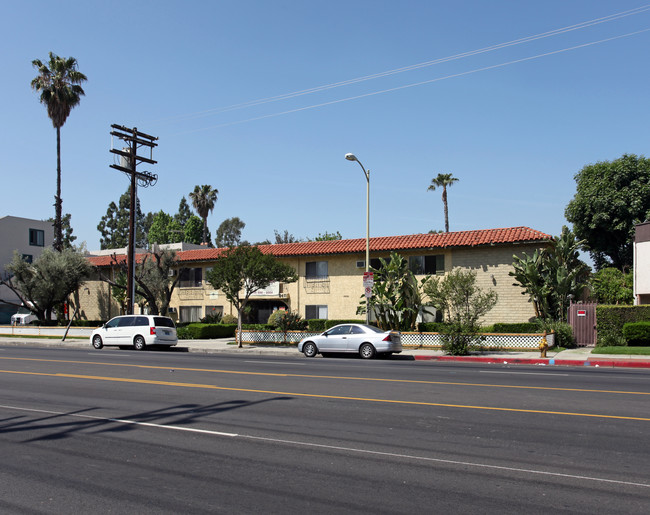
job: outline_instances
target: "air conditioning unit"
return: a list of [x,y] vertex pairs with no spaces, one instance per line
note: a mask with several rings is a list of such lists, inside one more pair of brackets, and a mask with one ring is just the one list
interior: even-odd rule
[[365,260],[359,260],[361,261],[356,261],[356,268],[362,269],[365,268]]
[[170,269],[168,272],[168,276],[171,277],[173,277],[177,275],[178,273],[178,271],[173,269]]

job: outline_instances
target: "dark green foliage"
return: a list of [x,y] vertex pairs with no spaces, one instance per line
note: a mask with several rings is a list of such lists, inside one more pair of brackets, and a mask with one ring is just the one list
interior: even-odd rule
[[418,324],[418,332],[429,332],[440,333],[443,329],[446,324],[443,322],[423,322]]
[[633,262],[634,225],[647,219],[650,215],[650,159],[632,154],[626,154],[612,162],[606,161],[588,165],[575,175],[576,187],[576,194],[566,207],[565,217],[572,224],[577,237],[586,240],[597,271],[610,265],[622,271],[632,266]]
[[555,341],[554,346],[566,348],[575,348],[576,346],[575,340],[573,336],[573,329],[568,323],[559,321],[538,319],[535,323],[537,326],[537,330],[533,332],[540,332],[555,333]]
[[646,346],[650,345],[650,322],[631,322],[624,324],[622,333],[628,345],[633,346]]
[[[118,203],[110,202],[106,214],[101,219],[96,229],[101,233],[100,244],[101,249],[114,249],[128,246],[129,226],[130,192],[130,185],[124,194],[120,196]],[[136,247],[147,248],[147,237],[148,227],[152,224],[148,224],[145,216],[140,209],[139,205],[136,201],[136,211],[135,215],[136,231]],[[151,223],[153,220],[153,216],[151,216]]]
[[268,324],[242,324],[242,330],[259,331],[273,331],[276,327],[272,325],[267,323]]
[[328,322],[327,319],[309,319],[311,320],[307,320],[308,326],[308,330],[312,332],[322,332],[326,330],[326,323]]
[[238,320],[236,316],[230,314],[226,314],[222,316],[221,324],[236,324]]
[[204,339],[227,338],[234,337],[236,328],[237,328],[236,324],[212,324],[192,323],[186,326],[177,328],[178,339]]
[[625,341],[622,335],[623,327],[627,322],[633,322],[650,321],[650,306],[612,306],[598,305],[596,308],[597,330],[597,346],[610,346],[625,345]]
[[598,303],[607,304],[616,304],[631,305],[634,299],[633,288],[633,276],[632,272],[625,273],[613,267],[609,267],[601,269],[591,277],[590,284],[592,292]]
[[535,333],[539,331],[539,325],[531,322],[527,322],[523,323],[495,323],[493,327],[493,333],[520,333],[524,334]]
[[208,324],[216,324],[221,323],[223,316],[222,312],[217,311],[216,312],[207,314],[206,316],[201,319],[200,320],[201,323]]
[[233,217],[225,220],[221,223],[217,229],[215,237],[215,246],[218,248],[238,246],[241,241],[242,231],[246,224],[238,217]]

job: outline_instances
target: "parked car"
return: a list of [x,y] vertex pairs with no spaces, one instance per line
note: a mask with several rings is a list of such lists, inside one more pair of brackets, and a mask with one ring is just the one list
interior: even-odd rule
[[304,353],[306,357],[313,357],[319,353],[359,353],[362,358],[369,359],[378,354],[384,354],[388,355],[402,352],[401,335],[398,331],[385,331],[376,327],[364,324],[339,324],[316,336],[309,336],[300,341],[298,345],[298,350]]
[[105,346],[114,346],[127,347],[131,346],[137,350],[144,350],[147,345],[160,345],[175,346],[178,341],[175,324],[170,317],[155,315],[123,315],[114,318],[92,332],[90,339],[92,346],[96,349],[101,349]]
[[33,321],[38,319],[37,316],[31,313],[17,313],[11,316],[11,325],[28,325]]

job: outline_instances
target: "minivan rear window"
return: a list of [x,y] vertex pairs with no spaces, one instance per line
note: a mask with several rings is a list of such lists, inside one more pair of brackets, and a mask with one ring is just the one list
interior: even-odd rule
[[169,327],[174,328],[174,321],[167,317],[154,317],[154,320],[155,326],[160,327]]

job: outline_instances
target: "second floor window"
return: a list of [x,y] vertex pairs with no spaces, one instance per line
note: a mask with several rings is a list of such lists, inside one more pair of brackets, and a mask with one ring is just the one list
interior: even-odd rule
[[409,256],[409,267],[412,272],[417,275],[433,275],[435,274],[440,275],[444,274],[444,255],[428,255],[424,256]]
[[44,231],[36,229],[29,229],[29,245],[33,246],[37,246],[44,247]]
[[313,262],[306,262],[306,279],[323,279],[328,277],[328,261],[315,261]]
[[194,287],[202,287],[202,268],[185,268],[180,270],[179,287],[183,288]]

